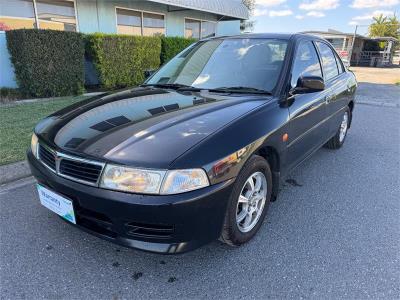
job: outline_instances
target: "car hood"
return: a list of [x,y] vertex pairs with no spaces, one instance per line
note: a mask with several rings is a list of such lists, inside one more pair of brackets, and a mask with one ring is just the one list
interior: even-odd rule
[[193,93],[183,93],[146,87],[123,91],[91,99],[68,107],[44,119],[36,126],[35,131],[41,140],[58,150],[70,154],[133,166],[147,168],[167,168],[178,157],[219,129],[271,99],[263,96],[217,94],[205,92]]

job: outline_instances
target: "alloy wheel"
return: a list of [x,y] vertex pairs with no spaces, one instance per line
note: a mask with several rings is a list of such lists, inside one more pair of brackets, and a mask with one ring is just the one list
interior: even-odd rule
[[340,126],[339,133],[339,140],[341,144],[343,142],[347,132],[348,126],[348,112],[346,111],[343,116],[343,118]]
[[261,216],[265,205],[267,193],[267,181],[265,175],[261,172],[255,172],[247,179],[243,186],[238,200],[236,212],[236,222],[239,230],[244,233],[250,231],[254,228]]

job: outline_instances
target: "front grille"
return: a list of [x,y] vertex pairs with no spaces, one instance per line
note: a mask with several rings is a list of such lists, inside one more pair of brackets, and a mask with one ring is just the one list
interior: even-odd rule
[[172,225],[158,224],[150,224],[134,222],[130,222],[130,223],[125,224],[125,227],[128,235],[139,237],[156,238],[170,238],[174,232],[174,226]]
[[39,158],[43,163],[44,164],[54,171],[56,170],[56,159],[54,153],[53,153],[46,148],[41,145],[39,145],[39,149],[38,154],[39,152]]
[[57,174],[72,180],[84,183],[91,185],[97,185],[100,176],[103,168],[104,167],[104,163],[89,160],[77,157],[64,154],[50,149],[46,146],[39,144],[38,152],[39,156],[39,160],[46,166],[52,170]]
[[68,176],[69,177],[87,182],[92,183],[96,183],[99,177],[102,170],[102,166],[100,165],[90,163],[66,158],[61,158],[59,169],[60,175]]

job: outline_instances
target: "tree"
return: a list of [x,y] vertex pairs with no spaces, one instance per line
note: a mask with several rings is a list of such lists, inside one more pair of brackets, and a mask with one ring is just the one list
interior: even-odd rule
[[392,17],[383,16],[383,14],[380,15],[376,17],[372,17],[374,22],[369,26],[369,36],[374,37],[393,37],[399,39],[400,37],[400,23],[396,15]]
[[[254,21],[246,20],[242,20],[240,26],[240,28],[242,32],[247,31],[252,31],[254,27]],[[256,1],[254,0],[242,0],[242,3],[246,6],[249,11],[249,15],[251,15],[255,7]]]
[[389,35],[394,37],[398,39],[400,38],[400,21],[398,20],[396,15],[392,16],[394,17],[389,18],[389,27],[390,27],[392,31]]
[[255,2],[257,1],[253,0],[242,0],[242,3],[247,7],[249,11],[253,11],[255,7]]

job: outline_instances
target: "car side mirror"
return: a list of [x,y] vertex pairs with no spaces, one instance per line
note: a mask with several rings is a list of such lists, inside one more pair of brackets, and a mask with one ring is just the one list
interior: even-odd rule
[[292,92],[293,94],[297,94],[310,93],[322,91],[325,89],[325,86],[323,78],[318,76],[303,76],[305,77],[300,77],[298,80],[297,85]]

